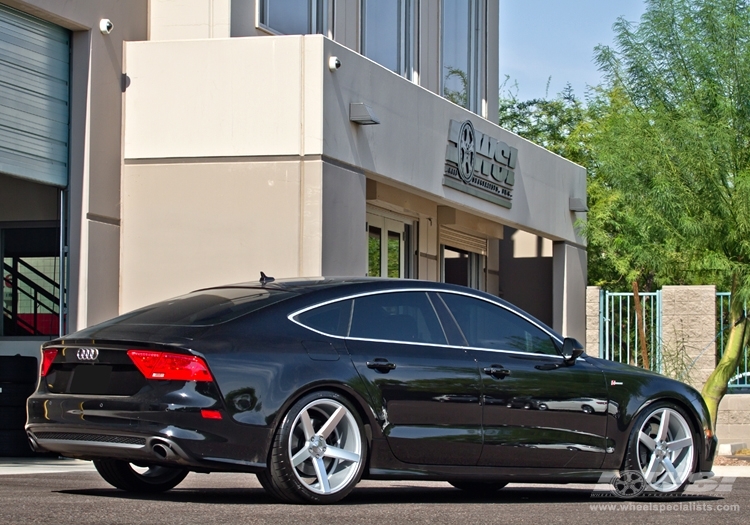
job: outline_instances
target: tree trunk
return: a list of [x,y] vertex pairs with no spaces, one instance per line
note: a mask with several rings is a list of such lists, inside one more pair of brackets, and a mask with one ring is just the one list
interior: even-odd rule
[[712,428],[716,428],[717,417],[719,404],[727,391],[727,383],[734,375],[743,353],[742,351],[750,335],[750,324],[740,308],[736,314],[733,309],[731,316],[732,326],[724,350],[723,356],[706,382],[702,390],[702,395],[708,408],[712,422]]
[[634,299],[637,323],[638,336],[640,345],[641,361],[641,366],[646,369],[650,368],[649,358],[645,330],[644,316],[641,304],[638,285],[637,281],[633,281],[632,286],[634,295]]

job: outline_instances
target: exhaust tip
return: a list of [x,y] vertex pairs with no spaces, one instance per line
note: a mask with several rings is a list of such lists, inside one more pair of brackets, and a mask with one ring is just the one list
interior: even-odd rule
[[34,436],[29,431],[27,434],[27,438],[29,442],[30,448],[35,452],[39,452],[41,449]]
[[156,455],[162,459],[168,459],[172,455],[172,451],[168,447],[160,443],[158,443],[152,446],[152,452]]

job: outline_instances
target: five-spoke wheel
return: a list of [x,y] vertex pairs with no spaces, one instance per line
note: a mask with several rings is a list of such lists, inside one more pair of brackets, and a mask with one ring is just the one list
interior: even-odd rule
[[670,404],[660,404],[641,413],[633,428],[625,467],[640,474],[650,489],[660,492],[680,492],[687,484],[696,464],[695,443],[692,428],[680,409]]
[[316,392],[303,398],[290,408],[275,438],[268,471],[259,475],[260,482],[273,495],[285,500],[329,503],[340,500],[350,492],[360,479],[366,459],[367,442],[363,432],[363,426],[354,408],[345,398],[334,392]]

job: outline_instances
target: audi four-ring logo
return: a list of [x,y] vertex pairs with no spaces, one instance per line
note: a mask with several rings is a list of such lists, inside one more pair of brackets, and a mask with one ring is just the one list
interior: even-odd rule
[[99,352],[97,348],[79,348],[76,353],[77,359],[81,361],[93,361],[98,358]]

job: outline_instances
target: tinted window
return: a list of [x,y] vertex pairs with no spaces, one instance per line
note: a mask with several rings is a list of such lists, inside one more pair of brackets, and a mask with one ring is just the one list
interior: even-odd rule
[[224,288],[199,291],[146,307],[116,318],[99,326],[112,324],[135,325],[210,326],[234,319],[295,295],[289,292],[275,290],[240,288]]
[[355,299],[350,336],[360,338],[397,341],[445,344],[446,339],[433,307],[425,292],[393,292],[367,296]]
[[325,305],[305,312],[297,316],[296,320],[302,324],[312,329],[322,332],[326,334],[344,336],[347,334],[351,313],[352,300],[347,300]]
[[283,34],[298,34],[323,33],[323,21],[325,17],[325,0],[260,0],[259,11],[261,23]]
[[440,294],[453,314],[469,345],[473,347],[499,349],[543,354],[558,355],[555,344],[548,334],[516,314],[501,307],[488,302],[457,294]]

